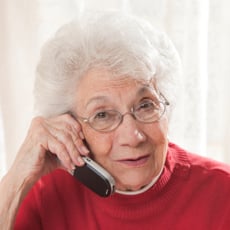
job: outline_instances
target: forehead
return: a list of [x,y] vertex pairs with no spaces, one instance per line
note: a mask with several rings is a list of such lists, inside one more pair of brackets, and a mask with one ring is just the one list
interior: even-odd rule
[[82,88],[83,87],[89,89],[93,88],[94,90],[101,87],[101,88],[111,86],[115,88],[118,88],[130,86],[136,83],[137,81],[138,80],[130,76],[118,76],[112,72],[106,69],[93,69],[89,71],[88,71],[80,81],[78,87],[78,88]]
[[148,91],[148,92],[153,91],[153,87],[146,81],[139,81],[136,79],[129,76],[123,76],[119,77],[115,75],[107,70],[103,69],[98,69],[94,70],[88,71],[86,75],[79,81],[76,92],[76,101],[77,105],[82,105],[86,106],[89,102],[94,101],[100,101],[122,99],[126,97],[132,97],[138,94],[142,94]]

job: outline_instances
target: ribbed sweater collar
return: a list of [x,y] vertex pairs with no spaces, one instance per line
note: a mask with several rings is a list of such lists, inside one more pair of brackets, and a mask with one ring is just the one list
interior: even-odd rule
[[130,218],[134,218],[135,214],[139,217],[148,213],[156,213],[161,211],[167,204],[176,194],[173,188],[176,184],[179,176],[182,180],[186,179],[189,174],[190,168],[190,164],[188,160],[187,155],[185,151],[174,144],[173,143],[169,143],[166,160],[163,171],[157,182],[148,190],[143,193],[136,195],[128,196],[130,195],[115,194],[110,197],[106,198],[102,198],[98,196],[93,196],[92,198],[99,209],[108,214],[118,218],[121,218],[125,216],[126,220],[130,215]]

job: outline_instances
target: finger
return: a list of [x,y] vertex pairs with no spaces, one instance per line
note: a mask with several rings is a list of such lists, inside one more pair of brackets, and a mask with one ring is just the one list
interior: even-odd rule
[[70,156],[69,151],[66,147],[65,142],[57,139],[50,130],[52,130],[48,124],[47,120],[41,117],[35,117],[32,122],[25,141],[22,147],[21,154],[17,157],[23,158],[25,154],[22,153],[24,152],[26,153],[31,152],[29,159],[27,156],[28,165],[31,165],[31,168],[40,174],[43,174],[43,172],[48,172],[59,166],[58,165],[57,162],[53,156],[57,156],[61,162],[63,167],[69,170],[73,170],[75,168],[75,164]]
[[75,146],[81,155],[85,155],[85,156],[89,154],[89,150],[86,146],[84,141],[82,140],[83,139],[73,133],[70,133],[73,141],[75,145]]
[[89,150],[85,144],[84,141],[84,136],[81,129],[81,126],[74,118],[67,114],[63,115],[62,115],[57,118],[54,118],[50,123],[49,121],[48,125],[58,128],[59,130],[63,130],[70,133],[69,134],[72,136],[72,139],[77,149],[80,153],[82,155],[88,155],[89,151]]
[[57,127],[49,127],[49,131],[58,141],[59,142],[65,147],[66,151],[66,153],[71,160],[73,165],[74,164],[80,166],[84,164],[84,162],[80,156],[80,153],[76,147],[72,138],[71,131],[66,129],[65,130],[61,129],[62,130],[55,128]]
[[69,125],[74,131],[75,132],[78,134],[81,139],[84,139],[84,137],[80,123],[76,120],[74,116],[70,114],[64,114],[54,118],[54,122],[55,121],[58,123],[64,123]]
[[69,170],[73,170],[75,167],[75,165],[72,160],[69,154],[68,155],[68,150],[65,148],[67,147],[52,135],[48,135],[47,140],[47,142],[44,147],[48,150],[48,152],[53,154],[57,156],[57,157],[60,161],[62,166],[67,169]]

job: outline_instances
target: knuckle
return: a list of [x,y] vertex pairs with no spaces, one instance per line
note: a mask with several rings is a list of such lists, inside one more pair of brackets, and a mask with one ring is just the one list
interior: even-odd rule
[[74,127],[78,133],[79,132],[82,130],[80,123],[77,121],[73,121],[75,122]]
[[64,144],[60,143],[57,144],[57,150],[56,148],[57,155],[58,153],[61,154],[63,156],[67,155],[66,154],[66,148]]
[[81,146],[83,143],[81,139],[76,137],[74,140],[74,142],[77,146]]
[[66,163],[70,163],[71,161],[70,157],[68,156],[70,155],[65,154],[63,155],[63,159]]
[[74,151],[74,143],[72,137],[73,136],[69,133],[65,131],[62,131],[62,133],[61,131],[57,137],[58,140],[62,143],[63,147],[62,151],[63,150],[65,146],[65,151],[67,148],[68,152],[72,151],[70,152]]
[[62,163],[63,162],[65,164],[70,164],[71,163],[71,159],[69,155],[68,155],[66,151],[62,151],[61,153],[60,151],[60,156],[59,157]]
[[71,139],[72,141],[72,136],[71,135],[68,131],[64,130],[62,130],[60,136],[61,134],[61,138],[64,139],[62,140],[68,143]]
[[72,116],[68,113],[63,114],[61,115],[64,119],[68,119]]
[[65,114],[60,115],[60,117],[63,121],[71,123],[73,121],[74,121],[73,117],[69,114],[67,113]]
[[71,125],[67,123],[65,123],[64,125],[64,129],[67,133],[68,130],[68,132],[72,132],[73,130]]
[[46,132],[46,128],[44,126],[44,118],[42,117],[35,117],[37,118],[33,118],[29,131],[30,136],[41,137],[46,136],[44,135]]
[[70,149],[70,154],[73,156],[79,155],[79,153],[73,144],[72,146],[71,144]]

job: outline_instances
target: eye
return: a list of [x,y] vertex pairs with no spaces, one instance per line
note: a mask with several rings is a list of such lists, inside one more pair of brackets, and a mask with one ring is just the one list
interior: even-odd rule
[[155,110],[157,106],[156,105],[152,100],[146,100],[142,102],[137,106],[136,110],[140,110],[139,111],[141,110],[144,111]]
[[120,121],[121,117],[120,113],[116,111],[112,110],[105,110],[107,111],[102,111],[98,112],[91,117],[90,117],[89,121],[91,125],[98,129],[103,130],[109,127],[115,123],[115,124]]
[[93,120],[104,120],[109,119],[110,115],[108,111],[101,111],[97,113],[93,116]]

